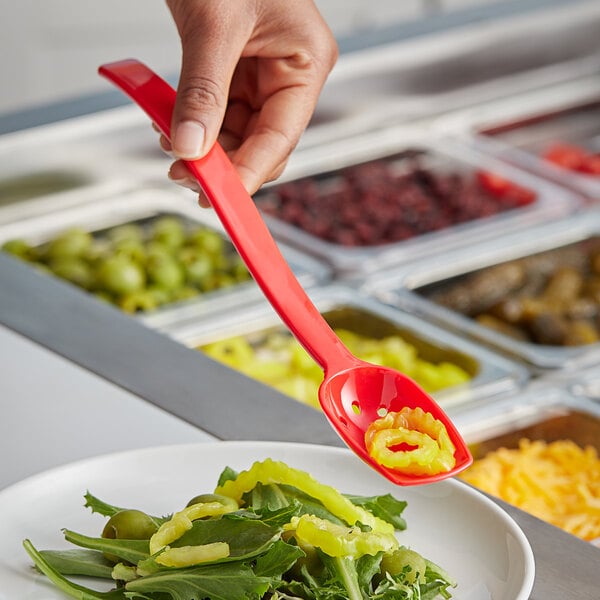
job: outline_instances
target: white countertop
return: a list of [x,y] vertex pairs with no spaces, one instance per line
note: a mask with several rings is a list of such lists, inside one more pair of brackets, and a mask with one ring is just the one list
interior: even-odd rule
[[29,476],[56,466],[97,455],[144,447],[182,443],[214,441],[216,438],[20,335],[0,324],[0,400],[2,407],[0,422],[0,489]]

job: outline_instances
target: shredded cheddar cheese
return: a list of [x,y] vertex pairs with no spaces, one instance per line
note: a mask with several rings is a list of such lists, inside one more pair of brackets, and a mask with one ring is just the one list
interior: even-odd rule
[[562,440],[549,443],[522,439],[517,449],[501,448],[474,462],[472,466],[461,474],[460,478],[480,489],[528,512],[585,540],[592,541],[600,536],[600,459],[595,448],[589,446],[582,448],[570,440]]

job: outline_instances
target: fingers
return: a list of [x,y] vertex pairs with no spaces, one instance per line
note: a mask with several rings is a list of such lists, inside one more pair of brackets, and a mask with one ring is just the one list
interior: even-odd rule
[[[254,114],[250,117],[238,150],[232,155],[232,159],[248,191],[253,194],[263,183],[279,176],[311,119],[323,86],[337,59],[338,49],[332,33],[312,2],[286,3],[284,14],[281,3],[267,1],[272,10],[279,10],[278,28],[268,27],[275,20],[273,16],[265,22],[258,22],[255,34],[245,50],[245,58],[241,59],[232,81],[230,99],[247,98],[249,77],[254,81],[253,94],[250,103],[255,109]],[[229,125],[229,112],[225,124]]]
[[[192,160],[201,157],[216,141],[226,109],[230,82],[237,62],[252,30],[253,20],[245,17],[240,7],[247,3],[212,2],[185,0],[168,0],[168,4],[180,34],[182,46],[182,66],[171,128],[171,145],[173,153],[177,158]],[[237,14],[231,14],[234,8]]]
[[267,100],[256,120],[251,133],[232,156],[232,160],[247,190],[252,194],[266,181],[272,180],[279,176],[298,142],[310,119],[313,103],[316,103],[317,94],[310,94],[306,89],[293,88],[280,91]]
[[[160,147],[178,159],[189,160],[200,159],[218,139],[232,160],[247,190],[252,194],[265,182],[280,175],[313,114],[321,89],[337,58],[337,46],[331,33],[312,0],[296,0],[290,3],[276,0],[167,0],[182,41],[182,64],[171,130],[171,143],[161,136]],[[183,164],[175,162],[169,177],[194,190],[197,185]]]
[[168,175],[171,181],[198,194],[198,203],[201,207],[206,208],[210,207],[210,204],[199,184],[195,178],[191,174],[182,160],[177,160],[171,166]]

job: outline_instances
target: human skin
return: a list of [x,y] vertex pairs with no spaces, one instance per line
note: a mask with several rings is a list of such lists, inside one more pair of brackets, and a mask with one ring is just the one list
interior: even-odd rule
[[199,202],[204,206],[209,205],[183,162],[203,157],[217,139],[228,154],[248,192],[252,195],[263,183],[278,178],[309,122],[324,84],[338,57],[337,45],[333,35],[312,0],[166,0],[181,39],[182,62],[171,130],[171,143],[161,135],[161,146],[176,158],[169,171],[169,178],[200,193]]

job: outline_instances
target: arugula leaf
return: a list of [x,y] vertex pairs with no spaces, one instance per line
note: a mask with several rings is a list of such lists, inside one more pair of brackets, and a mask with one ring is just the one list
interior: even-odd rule
[[251,492],[245,495],[246,505],[251,506],[256,510],[260,510],[264,508],[274,511],[283,508],[289,505],[289,501],[279,485],[275,484],[266,484],[258,483]]
[[127,597],[122,589],[117,589],[106,592],[97,591],[74,583],[68,580],[49,564],[42,555],[33,545],[30,540],[26,539],[23,543],[26,550],[37,568],[59,589],[66,594],[78,600],[126,600]]
[[254,569],[257,576],[262,577],[280,577],[290,569],[291,569],[298,559],[306,555],[302,549],[296,546],[293,546],[281,540],[277,540],[269,549],[268,551],[257,558]]
[[78,546],[114,555],[127,562],[136,564],[141,560],[148,558],[149,554],[149,540],[132,540],[101,538],[96,538],[90,537],[65,529],[63,532],[66,540]]
[[[256,511],[256,514],[262,522],[273,527],[279,528],[290,522],[293,517],[302,515],[302,506],[299,502],[294,500],[286,506],[278,510],[272,510],[265,508]],[[232,513],[229,517],[233,518],[236,513]]]
[[[87,491],[84,497],[86,501],[84,506],[91,509],[93,513],[100,514],[104,516],[111,517],[119,512],[129,509],[109,504],[103,501]],[[172,515],[168,515],[160,517],[152,515],[148,515],[156,524],[157,528],[163,523],[169,520]]]
[[358,558],[356,568],[361,589],[371,592],[374,578],[377,576],[380,570],[381,561],[383,554],[379,553],[373,556],[367,555]]
[[424,558],[426,566],[425,576],[429,579],[440,579],[448,582],[451,586],[455,587],[457,583],[445,570],[435,563],[428,559]]
[[218,479],[217,487],[221,487],[226,481],[233,480],[237,479],[238,475],[238,472],[227,466],[222,472]]
[[363,507],[381,519],[391,524],[398,530],[406,530],[406,521],[401,515],[407,505],[407,501],[400,501],[390,494],[368,497],[366,496],[360,496],[344,495],[354,504]]
[[108,517],[112,516],[118,512],[125,510],[124,508],[112,505],[105,502],[96,497],[87,490],[84,496],[85,500],[84,506],[91,509],[93,513],[97,513]]
[[43,550],[38,552],[51,567],[63,575],[78,575],[105,578],[110,578],[113,566],[111,562],[104,557],[103,553],[93,550],[70,549],[58,551],[52,550]]
[[245,600],[262,597],[271,587],[271,578],[257,577],[249,566],[239,563],[226,563],[182,569],[174,569],[160,572],[130,582],[125,585],[126,592],[164,593],[169,595],[172,600]]
[[[363,595],[359,581],[358,573],[356,569],[356,562],[353,558],[347,557],[330,557],[320,552],[322,560],[330,575],[330,579],[325,583],[331,588],[327,597],[329,598],[331,593],[336,594],[331,598],[345,598],[348,600],[363,600]],[[342,596],[338,596],[339,590],[343,592]],[[321,597],[320,593],[317,597]]]
[[244,495],[244,500],[246,505],[252,507],[252,510],[260,514],[264,514],[269,511],[276,512],[290,506],[294,506],[294,512],[293,516],[299,516],[302,514],[311,514],[330,521],[340,525],[348,525],[341,520],[325,508],[319,501],[296,488],[285,484],[264,484],[258,483],[252,491]]
[[177,540],[171,543],[170,547],[196,546],[220,541],[227,542],[230,548],[230,556],[219,560],[225,562],[243,559],[255,556],[267,550],[270,545],[280,536],[280,529],[271,527],[261,521],[235,518],[229,518],[225,515],[219,519],[195,520],[193,526]]

